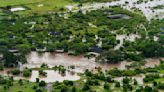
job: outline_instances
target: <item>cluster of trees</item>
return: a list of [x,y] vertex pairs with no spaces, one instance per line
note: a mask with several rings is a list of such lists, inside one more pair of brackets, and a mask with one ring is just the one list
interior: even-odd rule
[[64,74],[66,73],[66,70],[64,66],[60,65],[58,66],[54,66],[52,69],[56,71],[59,71],[59,73]]
[[11,70],[10,73],[13,75],[18,75],[22,74],[24,78],[25,77],[30,77],[31,75],[32,70],[27,68],[26,68],[22,71],[21,71],[18,69]]
[[[121,49],[119,50],[110,50],[103,53],[97,58],[97,61],[104,63],[104,62],[107,63],[117,63],[124,60],[141,61],[143,61],[144,58],[152,58],[156,57],[156,58],[160,57],[164,57],[164,48],[163,43],[151,40],[150,40],[139,39],[134,42],[132,42],[128,44],[126,44],[126,47],[119,48]],[[127,50],[130,49],[132,50]],[[135,53],[138,52],[140,53]]]
[[30,77],[32,72],[32,70],[27,68],[25,68],[22,72],[24,77]]
[[27,62],[26,59],[25,55],[20,53],[15,53],[11,52],[7,49],[3,48],[1,48],[0,52],[2,55],[3,56],[1,60],[0,58],[0,64],[1,68],[6,67],[16,67],[20,64],[18,64],[19,62],[22,63],[26,63]]
[[115,64],[119,62],[124,60],[124,55],[121,51],[117,50],[109,50],[109,51],[102,53],[99,57],[98,56],[96,60],[99,62],[104,63],[114,63]]
[[[88,52],[90,47],[95,46],[97,45],[100,39],[95,40],[95,35],[98,35],[98,37],[102,38],[102,49],[107,50],[113,48],[116,44],[117,43],[116,39],[115,34],[110,31],[111,30],[118,30],[121,28],[126,26],[127,31],[129,32],[140,22],[145,22],[145,18],[141,18],[142,16],[128,12],[118,7],[114,7],[109,9],[92,11],[87,13],[86,15],[81,12],[75,13],[69,13],[69,17],[67,20],[60,16],[64,16],[64,14],[58,14],[58,13],[54,15],[49,14],[37,15],[23,17],[19,16],[12,16],[11,19],[5,20],[4,19],[5,22],[0,23],[1,36],[0,39],[0,46],[4,46],[8,48],[15,48],[19,50],[21,52],[26,54],[32,50],[35,50],[41,48],[42,50],[45,46],[47,50],[48,51],[54,51],[60,49],[64,49],[64,51],[75,51],[75,53],[79,54],[83,53]],[[113,11],[112,13],[114,14],[123,13],[128,15],[132,17],[134,17],[126,21],[122,19],[116,21],[108,18],[106,17],[109,15],[103,12]],[[90,23],[96,26],[98,27],[96,28],[92,27],[87,23]],[[87,42],[82,42],[82,41],[85,37],[86,41]],[[70,37],[73,36],[72,40]]]
[[143,57],[163,57],[164,55],[164,48],[163,43],[158,42],[150,40],[140,40],[136,41],[137,42],[133,45],[136,45],[133,47],[137,49],[135,50],[141,51],[139,52],[143,52],[141,53],[145,56]]

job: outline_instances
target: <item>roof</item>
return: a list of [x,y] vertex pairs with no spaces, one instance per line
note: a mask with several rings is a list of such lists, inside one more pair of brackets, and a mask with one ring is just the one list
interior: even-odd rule
[[127,15],[123,14],[117,14],[113,15],[109,15],[108,18],[113,19],[127,19],[131,18]]
[[160,34],[164,34],[164,32],[160,32]]
[[164,30],[164,27],[161,27],[160,30]]
[[102,49],[96,46],[94,46],[90,48],[90,51],[93,52],[98,53],[102,53],[104,51]]

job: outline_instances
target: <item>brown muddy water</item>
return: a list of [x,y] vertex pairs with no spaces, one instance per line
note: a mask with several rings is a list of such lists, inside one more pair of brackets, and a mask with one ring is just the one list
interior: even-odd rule
[[[73,81],[81,79],[79,78],[81,77],[77,74],[80,73],[82,73],[87,69],[94,71],[95,69],[95,67],[101,67],[103,71],[104,70],[108,70],[114,68],[122,69],[126,69],[126,65],[130,65],[132,62],[123,61],[123,62],[116,64],[102,64],[95,62],[95,58],[89,58],[91,59],[86,58],[82,55],[78,56],[71,56],[66,53],[50,53],[46,52],[41,54],[36,52],[31,52],[31,53],[27,55],[27,63],[20,66],[22,67],[19,68],[26,68],[24,67],[32,68],[36,68],[40,67],[43,63],[47,64],[50,68],[54,66],[63,65],[66,69],[71,70],[67,67],[74,65],[75,67],[75,69],[70,69],[75,73],[73,74],[70,73],[72,72],[66,71],[65,76],[63,76],[56,71],[52,70],[44,70],[47,74],[47,76],[45,77],[41,77],[40,78],[39,73],[37,70],[33,70],[30,78],[26,78],[19,76],[14,76],[14,79],[18,80],[19,79],[27,79],[33,82],[35,82],[36,78],[38,78],[41,80],[43,80],[48,83],[57,81],[61,82],[65,80],[73,80]],[[142,66],[145,67],[154,67],[155,65],[159,65],[160,62],[159,59],[146,59],[146,64]],[[0,74],[7,76],[12,76],[6,72],[12,69],[5,69],[5,70],[0,72]],[[141,80],[144,78],[139,76],[134,76],[134,78],[138,81],[140,81],[139,83],[142,84],[142,82]],[[120,80],[123,78],[116,78],[116,80]]]
[[[74,65],[75,67],[74,71],[78,72],[82,72],[87,69],[92,70],[96,68],[94,67],[100,67],[104,70],[115,68],[122,69],[126,69],[126,65],[129,65],[133,62],[122,61],[121,63],[115,64],[102,64],[95,62],[95,58],[89,58],[91,59],[86,58],[82,55],[76,56],[71,56],[66,53],[51,53],[47,52],[40,54],[36,52],[31,52],[31,53],[27,55],[27,59],[28,63],[21,66],[31,68],[41,67],[39,66],[44,63],[48,65],[50,67],[56,66],[58,65],[62,65],[66,68],[70,66]],[[160,60],[156,58],[149,58],[144,60],[146,61],[145,65],[142,66],[144,67],[155,67],[153,66],[158,65],[160,64]],[[163,59],[164,61],[164,58],[162,58]]]
[[66,53],[50,53],[46,52],[41,54],[39,54],[36,52],[31,52],[28,56],[27,54],[27,59],[28,63],[23,65],[23,67],[33,68],[40,67],[40,65],[44,63],[46,64],[50,67],[56,66],[58,65],[62,65],[67,68],[68,67],[74,65],[76,69],[73,70],[77,72],[82,72],[87,69],[92,70],[96,68],[94,67],[100,67],[105,70],[108,69],[117,68],[122,69],[126,69],[126,67],[124,66],[131,64],[131,62],[124,61],[120,63],[116,64],[102,64],[95,62],[95,58],[89,58],[91,59],[86,58],[82,55],[78,56],[71,56]]

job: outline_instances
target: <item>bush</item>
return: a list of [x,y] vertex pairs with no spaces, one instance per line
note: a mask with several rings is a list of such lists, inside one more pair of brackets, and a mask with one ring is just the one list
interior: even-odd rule
[[120,82],[116,82],[115,85],[115,87],[120,87]]
[[123,75],[126,76],[132,76],[136,75],[136,72],[133,70],[125,70],[124,72],[123,70]]
[[68,86],[68,85],[73,86],[74,83],[72,82],[74,81],[64,80],[63,83]]
[[164,83],[159,83],[158,88],[162,90],[164,90]]
[[31,70],[30,69],[27,69],[23,70],[23,76],[26,77],[30,77],[31,75]]
[[154,79],[160,78],[159,74],[149,74],[148,76],[147,74],[143,80],[145,82],[155,81],[154,80]]
[[109,88],[110,88],[108,83],[105,83],[104,85],[104,89],[109,90]]
[[4,70],[4,66],[2,65],[0,65],[0,70]]
[[11,73],[14,75],[19,75],[20,74],[20,70],[18,69],[14,69],[16,70],[12,70]]
[[84,91],[89,90],[90,89],[89,85],[85,84],[84,85],[82,89]]
[[40,78],[36,78],[36,81],[38,84],[40,80],[38,79]]
[[39,81],[39,86],[43,87],[47,85],[46,84],[45,81],[41,81],[40,83]]
[[39,70],[39,75],[43,76],[47,76],[47,73],[42,70]]

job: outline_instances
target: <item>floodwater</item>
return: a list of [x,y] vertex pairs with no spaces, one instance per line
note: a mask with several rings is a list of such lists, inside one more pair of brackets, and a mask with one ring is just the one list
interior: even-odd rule
[[[96,68],[94,67],[100,67],[104,70],[108,70],[114,68],[122,69],[126,69],[126,65],[129,65],[133,62],[123,61],[121,63],[115,64],[102,64],[95,62],[95,58],[89,58],[89,59],[84,57],[83,55],[75,56],[71,56],[66,53],[51,53],[47,52],[40,54],[36,52],[31,52],[28,56],[27,54],[27,59],[28,63],[22,65],[21,67],[36,68],[40,67],[43,63],[48,65],[50,68],[54,66],[62,65],[66,68],[68,69],[68,67],[74,65],[75,67],[76,68],[72,70],[79,73],[80,73],[84,72],[86,69],[93,70]],[[157,58],[147,58],[149,59],[145,59],[146,63],[146,64],[142,66],[145,67],[155,67],[153,66],[158,65],[160,64],[160,60]],[[160,58],[163,60],[164,58]],[[133,40],[132,38],[131,41]]]
[[159,5],[164,5],[164,0],[157,0],[151,1],[151,0],[147,2],[138,3],[136,2],[140,0],[119,0],[117,1],[110,2],[104,3],[91,3],[83,4],[83,6],[78,9],[77,10],[78,5],[74,6],[76,5],[69,5],[65,7],[68,8],[69,11],[76,12],[80,10],[85,13],[87,11],[95,10],[100,9],[103,7],[105,8],[111,6],[121,6],[121,7],[130,11],[134,11],[133,12],[137,10],[138,12],[138,10],[142,12],[145,16],[148,19],[146,20],[150,20],[154,18],[163,19],[164,17],[164,8],[162,9],[153,9],[151,8]]
[[[144,60],[146,61],[144,68],[145,66],[145,68],[150,67],[155,67],[155,66],[160,64],[160,60],[156,58],[149,58]],[[164,58],[161,58],[161,60],[164,60]]]
[[[61,82],[65,80],[72,80],[73,81],[81,79],[79,78],[81,77],[76,74],[71,74],[70,72],[66,72],[64,76],[56,71],[52,70],[44,70],[47,74],[47,76],[45,77],[40,78],[40,80],[42,80],[48,83],[52,82],[56,82],[57,81]],[[37,70],[33,70],[32,73],[32,77],[31,75],[30,81],[35,82],[37,77],[38,79],[39,77],[39,72]]]
[[23,65],[23,67],[27,67],[32,68],[40,67],[41,63],[42,65],[43,63],[48,64],[49,67],[51,67],[59,65],[64,65],[62,66],[66,67],[73,65],[77,67],[75,68],[82,69],[94,69],[92,68],[96,67],[96,63],[94,61],[96,60],[92,59],[88,59],[83,57],[82,55],[78,56],[70,56],[66,53],[51,53],[47,52],[40,54],[36,52],[31,52],[28,56],[27,54],[27,59],[28,63]]
[[65,76],[63,76],[59,73],[57,71],[51,70],[45,70],[46,73],[47,71],[47,77],[41,78],[39,76],[39,72],[37,70],[33,70],[32,73],[31,78],[29,80],[33,82],[35,82],[37,77],[38,78],[41,80],[43,80],[48,83],[57,81],[61,82],[65,80],[79,80],[80,78],[81,77],[76,74],[78,73],[82,73],[87,69],[94,71],[95,69],[95,67],[100,67],[104,70],[112,69],[113,68],[126,69],[126,67],[125,66],[130,64],[132,62],[128,62],[124,61],[118,64],[100,64],[95,62],[95,58],[88,59],[88,58],[83,57],[83,55],[77,56],[70,56],[66,53],[51,53],[47,52],[40,54],[36,52],[31,52],[28,56],[27,54],[27,59],[28,63],[21,66],[21,68],[25,67],[32,68],[40,67],[40,65],[44,63],[48,65],[50,67],[61,65],[63,65],[67,70],[69,66],[74,65],[75,67],[75,69],[71,69],[72,73],[73,71],[73,76],[71,72],[66,71],[66,72]]
[[131,62],[124,61],[120,63],[116,64],[103,64],[97,63],[95,62],[95,58],[89,58],[91,59],[86,58],[82,55],[78,56],[71,56],[66,53],[51,53],[47,52],[40,54],[36,52],[31,52],[28,56],[27,54],[27,59],[28,63],[21,66],[24,67],[33,68],[40,67],[40,65],[44,63],[48,65],[50,67],[61,65],[62,65],[66,68],[68,68],[70,66],[74,65],[76,69],[72,69],[76,72],[82,73],[83,72],[87,69],[92,70],[96,69],[94,68],[96,67],[100,67],[104,70],[112,69],[113,68],[126,69],[126,67],[125,66],[130,64]]
[[[18,80],[21,79],[27,79],[33,82],[37,81],[36,80],[36,78],[39,78],[41,80],[43,80],[48,83],[57,81],[61,82],[64,80],[71,80],[73,81],[81,79],[79,78],[81,77],[77,74],[79,73],[83,73],[86,69],[88,69],[94,72],[96,66],[97,67],[101,67],[103,71],[104,70],[108,70],[114,68],[123,69],[121,70],[126,69],[126,65],[129,65],[133,62],[122,61],[121,63],[115,64],[102,64],[95,62],[95,58],[91,58],[89,59],[82,56],[84,55],[76,56],[70,56],[66,53],[52,53],[46,52],[41,54],[36,52],[32,52],[28,55],[27,56],[27,61],[29,61],[25,64],[21,64],[20,67],[20,69],[22,69],[26,67],[31,68],[35,68],[39,67],[44,63],[48,65],[50,67],[61,65],[63,65],[67,70],[64,76],[59,73],[57,72],[59,71],[49,70],[44,70],[47,74],[47,76],[45,77],[40,77],[39,74],[38,70],[32,70],[32,74],[31,77],[27,78],[22,77],[21,75],[17,76],[14,76],[14,79]],[[155,65],[159,65],[160,63],[159,59],[146,59],[147,63],[142,67],[154,67]],[[11,74],[8,74],[7,71],[13,70],[11,69],[5,69],[5,70],[0,72],[0,74],[7,76],[11,76]],[[142,77],[136,76],[133,77],[138,81],[140,81],[140,84],[142,84],[141,79],[142,81]],[[75,69],[70,69],[67,67],[74,65],[75,67]],[[116,79],[119,80],[119,79],[120,78]],[[120,81],[122,79],[121,77]],[[163,57],[162,59],[164,59]]]

